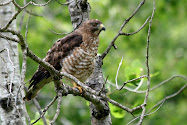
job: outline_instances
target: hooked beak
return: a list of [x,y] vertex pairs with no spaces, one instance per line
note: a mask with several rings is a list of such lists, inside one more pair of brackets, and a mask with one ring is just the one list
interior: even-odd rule
[[105,28],[103,24],[100,24],[100,29],[99,27],[100,31],[104,30],[105,32]]

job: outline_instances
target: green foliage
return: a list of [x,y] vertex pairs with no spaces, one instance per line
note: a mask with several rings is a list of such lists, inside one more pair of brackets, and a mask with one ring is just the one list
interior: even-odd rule
[[[41,120],[40,120],[36,123],[34,124],[36,125],[43,125],[43,121]],[[31,120],[31,124],[32,123],[36,120]]]
[[109,103],[110,111],[112,115],[116,118],[123,118],[125,116],[126,112],[120,108],[114,105]]
[[[35,114],[35,116],[33,120],[31,120],[31,123],[35,122],[35,120],[39,119],[37,118],[41,116],[40,115],[37,111]],[[50,121],[49,118],[48,120],[49,116],[48,111],[47,113],[46,111],[45,116],[46,120],[49,125]],[[43,122],[41,118],[40,120],[35,123],[35,125],[43,125]]]
[[[155,86],[155,85],[175,74],[187,75],[187,66],[185,62],[187,62],[187,48],[186,35],[187,27],[186,23],[187,17],[187,2],[183,0],[178,1],[174,0],[163,0],[161,1],[156,1],[156,10],[152,25],[150,43],[150,55],[149,59],[151,76],[151,87]],[[131,36],[120,36],[117,40],[115,44],[118,48],[116,50],[112,48],[110,52],[106,57],[103,64],[103,71],[105,76],[109,75],[108,81],[111,83],[115,83],[115,79],[120,60],[123,56],[123,62],[119,71],[118,78],[118,84],[121,85],[126,81],[146,74],[145,58],[146,52],[147,35],[148,25],[138,33]],[[64,36],[51,33],[48,29],[54,30],[56,32],[71,32],[72,28],[67,6],[59,5],[57,2],[53,1],[48,6],[42,7],[37,7],[29,6],[28,10],[40,16],[32,16],[29,23],[27,43],[32,51],[41,58],[45,57],[46,53],[57,39],[58,39]],[[106,28],[106,32],[101,32],[100,39],[99,53],[102,54],[117,33],[124,20],[129,17],[138,5],[140,1],[134,0],[89,0],[92,9],[90,14],[90,18],[97,18],[102,21]],[[146,125],[174,125],[178,124],[183,125],[187,122],[186,116],[187,116],[186,106],[187,98],[187,91],[186,89],[176,97],[166,101],[161,109],[157,112],[145,118],[144,123]],[[74,125],[81,125],[90,124],[90,116],[89,109],[84,100],[79,97],[68,96],[63,98],[62,109],[56,124],[64,124],[64,121],[72,123]],[[114,87],[107,83],[108,93],[111,98],[128,107],[133,108],[143,103],[144,95],[130,92],[123,90],[119,92]],[[183,80],[178,78],[153,91],[151,91],[146,108],[151,108],[159,101],[165,97],[177,91],[182,86],[187,83]],[[133,18],[123,30],[125,32],[133,32],[139,29],[146,19],[152,13],[152,1],[147,1],[140,10]],[[132,115],[110,104],[113,125],[123,125],[133,119]],[[53,83],[50,83],[39,93],[38,98],[43,109],[48,104],[55,94],[54,90]],[[36,71],[38,65],[28,58],[27,65],[26,81],[31,78],[34,72]],[[26,105],[32,120],[38,117],[35,113],[37,110],[29,101]],[[55,113],[56,107],[56,102],[49,110],[50,113],[47,119],[52,119]],[[126,86],[133,89],[141,82],[138,80],[127,84]],[[143,84],[140,90],[146,90],[146,78],[143,79]],[[26,24],[29,16],[26,13],[26,17],[23,21],[23,26]],[[21,34],[25,34],[25,27],[22,26]],[[134,115],[138,116],[141,110],[137,110]],[[20,65],[21,67],[22,57],[21,59],[22,52],[20,51]],[[19,23],[21,19],[21,14],[17,21]],[[18,3],[23,1],[16,0]],[[40,124],[41,120],[37,123]]]

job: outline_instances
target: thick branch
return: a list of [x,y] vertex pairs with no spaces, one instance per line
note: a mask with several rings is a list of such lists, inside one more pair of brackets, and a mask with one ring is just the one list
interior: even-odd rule
[[69,3],[68,7],[71,19],[71,21],[73,25],[74,30],[78,28],[80,24],[89,19],[89,13],[91,9],[90,5],[88,4],[90,3],[85,2],[85,0],[82,2],[82,0],[72,0],[74,1],[70,0],[67,0],[67,3]]

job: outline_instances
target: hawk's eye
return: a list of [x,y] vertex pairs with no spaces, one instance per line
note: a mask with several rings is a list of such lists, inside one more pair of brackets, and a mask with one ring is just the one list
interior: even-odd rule
[[97,25],[97,23],[91,23],[92,26],[96,27]]

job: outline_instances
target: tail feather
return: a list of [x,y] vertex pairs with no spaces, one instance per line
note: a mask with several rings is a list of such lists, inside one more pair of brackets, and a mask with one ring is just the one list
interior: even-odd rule
[[28,101],[29,100],[30,100],[36,96],[39,91],[40,91],[42,87],[51,81],[51,76],[49,72],[47,71],[37,71],[33,76],[30,81],[29,90],[26,94],[26,95],[23,99]]
[[37,71],[33,76],[30,81],[30,84],[28,88],[30,89],[30,88],[35,86],[37,84],[44,79],[46,79],[50,77],[51,76],[49,72],[47,71]]

